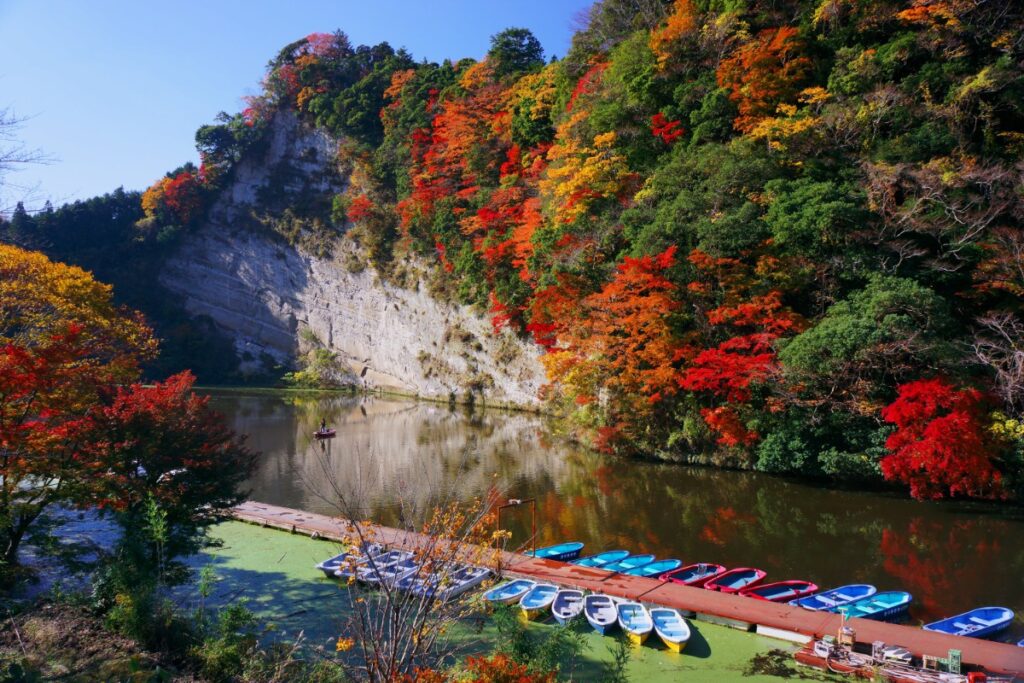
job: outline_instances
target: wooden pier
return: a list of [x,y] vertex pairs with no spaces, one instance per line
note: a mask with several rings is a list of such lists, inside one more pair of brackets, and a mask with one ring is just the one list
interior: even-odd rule
[[[842,617],[837,614],[811,611],[796,607],[663,582],[656,579],[616,574],[570,564],[535,558],[516,553],[503,553],[502,562],[506,574],[678,609],[699,619],[800,642],[838,632]],[[918,628],[871,620],[854,618],[847,623],[855,629],[857,641],[869,647],[873,640],[903,646],[919,657],[926,655],[945,657],[950,649],[960,650],[964,664],[997,674],[1024,677],[1024,648],[1009,644],[931,632]],[[251,501],[237,507],[233,515],[239,520],[341,542],[347,538],[345,522],[330,517]],[[424,541],[417,534],[385,527],[375,527],[374,540],[393,546],[411,548]]]

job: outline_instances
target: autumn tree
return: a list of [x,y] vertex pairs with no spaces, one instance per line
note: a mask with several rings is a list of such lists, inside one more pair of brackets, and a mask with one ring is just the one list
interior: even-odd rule
[[790,26],[763,30],[752,39],[741,46],[719,66],[717,73],[718,84],[730,91],[730,99],[737,104],[739,115],[734,122],[735,129],[748,133],[761,119],[774,114],[778,105],[795,102],[797,94],[810,73],[811,60],[803,54],[803,45],[797,29]]
[[909,381],[899,387],[897,398],[882,411],[882,417],[897,428],[885,443],[891,453],[881,461],[882,472],[887,479],[909,485],[911,494],[916,498],[940,498],[948,496],[968,496],[997,497],[1001,495],[1000,484],[1003,477],[998,465],[999,447],[989,429],[987,397],[975,388],[959,388],[944,378]]

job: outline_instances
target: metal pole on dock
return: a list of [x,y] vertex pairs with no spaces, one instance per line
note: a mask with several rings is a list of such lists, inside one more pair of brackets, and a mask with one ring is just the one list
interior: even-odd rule
[[536,556],[536,500],[532,498],[530,499],[517,499],[511,498],[505,503],[497,507],[496,531],[501,531],[500,518],[502,509],[509,508],[518,507],[525,504],[529,504],[531,509],[531,534],[530,541],[532,545],[533,556]]

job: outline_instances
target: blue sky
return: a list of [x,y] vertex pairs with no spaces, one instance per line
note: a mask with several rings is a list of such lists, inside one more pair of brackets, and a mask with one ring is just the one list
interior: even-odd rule
[[122,184],[126,189],[143,189],[165,172],[188,160],[197,161],[193,138],[195,130],[222,110],[238,112],[242,95],[255,94],[266,63],[284,45],[311,32],[343,29],[355,45],[383,42],[408,49],[416,59],[480,58],[487,52],[490,35],[513,25],[531,29],[550,56],[566,54],[575,18],[592,0],[333,0],[302,0],[291,2],[263,0],[116,0],[0,0],[0,108],[8,107],[27,120],[18,135],[27,146],[40,149],[55,159],[50,165],[29,167],[6,177],[7,187],[1,190],[10,201],[13,187],[38,186],[33,205],[48,198],[57,204],[110,191]]

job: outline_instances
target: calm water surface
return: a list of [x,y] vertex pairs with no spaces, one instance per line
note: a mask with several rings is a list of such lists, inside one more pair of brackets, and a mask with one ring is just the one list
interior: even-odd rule
[[[756,566],[768,571],[768,580],[809,579],[824,587],[857,582],[873,583],[881,589],[906,589],[914,595],[913,620],[930,620],[982,605],[1005,605],[1024,617],[1024,514],[999,512],[988,506],[922,503],[880,494],[831,490],[758,474],[622,460],[596,454],[547,437],[541,417],[495,412],[470,414],[438,405],[373,398],[310,399],[276,395],[215,392],[213,403],[262,455],[258,471],[250,483],[253,500],[334,515],[341,495],[365,518],[392,525],[452,496],[465,499],[484,494],[493,484],[510,497],[537,499],[539,545],[568,540],[586,541],[585,552],[619,548],[692,562],[711,561],[730,566]],[[515,541],[524,542],[530,534],[530,512],[524,507],[502,513],[503,526],[513,530]],[[322,416],[339,431],[337,438],[320,444],[311,437]],[[1020,615],[1013,634],[1024,635]]]

